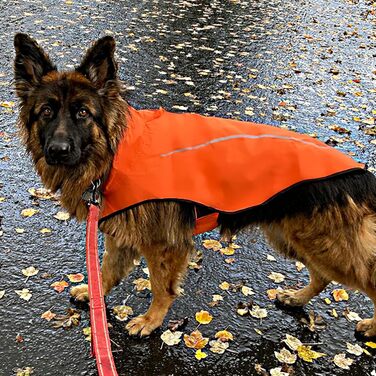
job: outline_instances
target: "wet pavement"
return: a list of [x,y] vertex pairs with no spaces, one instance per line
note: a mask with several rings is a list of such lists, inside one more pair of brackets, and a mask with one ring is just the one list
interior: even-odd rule
[[[80,324],[68,329],[56,329],[40,315],[48,310],[63,315],[70,306],[68,288],[59,294],[49,285],[63,279],[68,282],[67,273],[85,273],[84,228],[73,220],[61,221],[53,217],[60,209],[56,201],[32,198],[27,189],[42,186],[17,138],[15,97],[11,89],[14,32],[21,31],[29,33],[43,45],[60,67],[72,68],[92,40],[105,34],[114,34],[118,44],[117,54],[120,64],[120,76],[127,84],[129,102],[137,108],[163,107],[176,111],[188,111],[273,124],[317,136],[369,165],[370,170],[376,172],[375,84],[376,76],[376,5],[371,1],[320,0],[312,1],[217,1],[41,1],[1,2],[0,99],[0,294],[0,303],[0,376],[15,375],[28,367],[33,369],[33,375],[60,376],[96,375],[95,365],[89,354],[89,344],[81,330],[89,325],[87,308],[79,307]],[[374,375],[376,367],[375,351],[354,336],[355,321],[349,321],[342,313],[348,309],[364,318],[372,314],[372,302],[359,292],[348,290],[349,301],[335,302],[331,291],[341,287],[331,285],[302,310],[284,310],[268,298],[266,291],[279,286],[303,286],[308,280],[306,269],[298,272],[295,264],[276,255],[257,232],[244,232],[235,240],[240,247],[231,257],[203,248],[202,239],[219,239],[215,232],[197,238],[197,248],[203,251],[202,269],[189,271],[184,287],[186,293],[175,302],[162,328],[147,338],[130,338],[112,312],[113,307],[123,303],[132,307],[136,314],[143,313],[152,298],[147,290],[136,292],[132,283],[137,278],[148,278],[140,266],[107,298],[115,361],[120,375],[258,375],[255,364],[267,370],[282,366],[273,352],[282,350],[285,334],[291,334],[305,343],[315,343],[313,349],[328,355],[309,363],[299,359],[284,371],[296,375]],[[163,344],[160,337],[170,319],[190,318],[183,331],[188,334],[197,327],[195,312],[207,309],[214,317],[212,323],[198,327],[205,336],[213,340],[215,332],[227,328],[235,337],[225,354],[214,354],[206,346],[207,359],[195,359],[195,351],[186,347],[183,341],[172,347]],[[347,353],[354,361],[349,370],[340,369],[333,361],[334,355],[346,352],[346,342],[357,343],[370,352],[357,356]],[[262,320],[237,314],[238,304],[251,301],[268,310],[268,316]],[[239,291],[222,291],[218,285],[225,281],[233,284],[242,283],[252,288],[256,294],[247,297]],[[323,318],[326,327],[310,331],[302,321],[308,317],[310,310]],[[284,274],[286,279],[279,285],[267,277],[272,271]],[[33,294],[28,302],[22,299],[14,291],[26,288]],[[38,268],[38,274],[27,278],[21,272],[30,265]],[[25,217],[20,212],[28,207],[39,211],[33,216]],[[224,297],[216,306],[209,306],[214,293]],[[266,255],[273,255],[278,261],[269,260]],[[333,318],[333,308],[339,316]]]

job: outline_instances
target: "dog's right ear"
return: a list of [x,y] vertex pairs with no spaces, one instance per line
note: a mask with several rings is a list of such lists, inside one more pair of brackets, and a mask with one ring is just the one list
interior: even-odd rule
[[52,64],[48,56],[37,43],[37,42],[24,33],[17,33],[14,38],[14,45],[16,53],[14,64],[15,83],[17,95],[21,98],[25,98],[33,87],[39,84],[43,76],[52,71],[56,71],[56,66]]

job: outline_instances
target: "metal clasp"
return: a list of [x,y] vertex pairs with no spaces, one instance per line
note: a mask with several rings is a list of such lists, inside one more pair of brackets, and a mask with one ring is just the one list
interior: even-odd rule
[[82,198],[88,205],[92,204],[97,205],[99,205],[99,188],[101,184],[101,180],[97,178],[97,180],[91,182],[91,187],[90,187],[82,194]]

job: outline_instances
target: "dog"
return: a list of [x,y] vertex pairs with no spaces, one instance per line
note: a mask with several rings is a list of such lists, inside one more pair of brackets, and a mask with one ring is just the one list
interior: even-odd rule
[[[111,172],[113,160],[123,136],[129,132],[126,121],[129,108],[123,97],[121,83],[117,76],[117,64],[114,57],[115,41],[110,35],[99,39],[89,48],[78,67],[74,71],[59,72],[41,47],[29,35],[15,34],[14,44],[16,53],[14,67],[16,93],[20,100],[19,123],[21,138],[44,185],[53,192],[61,191],[61,205],[81,222],[86,218],[88,209],[81,196],[98,176],[105,181]],[[323,179],[316,179],[292,186],[264,203],[235,213],[219,212],[218,223],[222,235],[230,236],[247,227],[257,225],[262,229],[272,246],[284,255],[305,263],[310,275],[310,284],[299,290],[284,290],[277,295],[278,300],[288,306],[304,306],[333,280],[362,291],[370,297],[376,307],[376,180],[373,174],[364,169],[355,169]],[[153,299],[146,313],[131,320],[126,327],[130,334],[146,336],[161,325],[169,308],[177,296],[193,249],[192,233],[195,225],[197,205],[188,201],[165,199],[146,201],[116,213],[99,224],[105,236],[105,250],[102,266],[103,289],[105,295],[130,272],[135,260],[143,256],[146,260],[149,269]],[[359,321],[355,329],[366,337],[376,336],[376,311],[373,317]],[[78,300],[87,300],[87,285],[72,288],[71,294]],[[252,170],[252,160],[247,167]]]

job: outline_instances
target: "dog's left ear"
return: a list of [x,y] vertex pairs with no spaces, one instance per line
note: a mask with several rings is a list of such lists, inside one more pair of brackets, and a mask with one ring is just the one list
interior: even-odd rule
[[112,80],[116,80],[117,76],[117,65],[114,58],[115,46],[115,41],[113,37],[109,36],[105,36],[95,42],[91,48],[86,53],[80,65],[76,70],[78,72],[82,74],[95,84],[98,89],[104,88],[107,82]]

